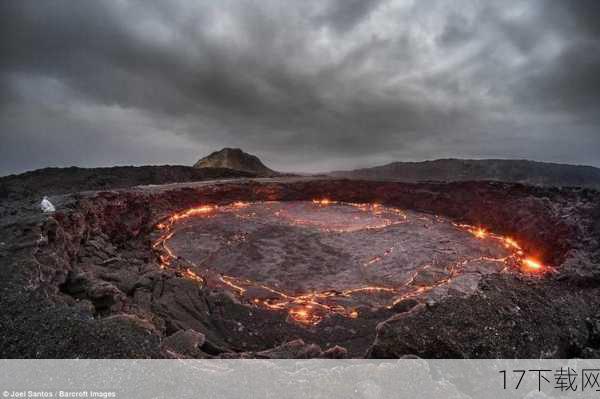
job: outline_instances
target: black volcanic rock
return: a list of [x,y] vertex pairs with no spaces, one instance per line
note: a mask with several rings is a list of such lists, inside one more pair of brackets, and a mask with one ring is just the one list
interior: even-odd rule
[[[52,358],[233,357],[394,357],[414,355],[422,357],[524,358],[597,356],[600,347],[598,333],[600,298],[600,246],[598,220],[600,213],[600,192],[588,189],[536,187],[496,182],[410,183],[298,178],[267,181],[240,180],[210,184],[184,184],[71,194],[49,198],[59,206],[54,214],[41,213],[38,199],[0,198],[0,358]],[[236,297],[184,277],[179,267],[161,269],[151,243],[157,239],[156,224],[168,215],[201,203],[225,205],[235,201],[301,201],[324,197],[347,202],[373,202],[440,215],[458,222],[487,226],[492,231],[514,237],[526,251],[539,254],[541,260],[558,269],[556,274],[541,276],[492,274],[483,277],[479,290],[469,297],[449,295],[433,303],[402,302],[392,309],[360,309],[358,319],[334,317],[324,319],[315,329],[289,322],[287,312],[267,310],[238,301]],[[28,188],[47,187],[46,174],[20,176]],[[116,182],[146,182],[146,175],[133,168],[129,177]],[[80,178],[80,170],[72,170],[72,179],[64,175],[65,189]],[[12,177],[11,188],[18,184],[19,177]]]
[[198,161],[193,166],[197,168],[225,168],[233,170],[251,173],[254,173],[261,176],[273,176],[279,174],[266,166],[265,166],[257,156],[249,154],[237,148],[223,148],[222,150],[214,152]]
[[329,174],[334,176],[363,179],[390,180],[396,180],[409,182],[424,181],[447,181],[490,180],[548,186],[574,186],[596,188],[600,188],[600,169],[589,166],[581,166],[539,162],[524,160],[501,160],[497,159],[481,160],[439,159],[439,160],[419,162],[396,162],[376,167],[344,171],[334,171]]
[[37,198],[46,195],[52,195],[91,190],[104,190],[121,189],[141,185],[177,183],[217,179],[248,177],[256,177],[255,173],[245,172],[222,168],[206,168],[200,169],[187,166],[164,165],[160,166],[126,166],[95,168],[81,168],[77,167],[57,168],[46,168],[15,175],[11,175],[0,177],[0,201],[4,200],[31,197]]

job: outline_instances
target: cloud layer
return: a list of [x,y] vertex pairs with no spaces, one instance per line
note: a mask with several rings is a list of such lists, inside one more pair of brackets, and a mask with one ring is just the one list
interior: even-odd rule
[[491,2],[476,1],[312,0],[297,2],[267,0],[173,1],[108,0],[100,2],[20,0],[0,3],[0,175],[49,165],[190,164],[207,153],[224,146],[235,146],[256,153],[275,169],[313,171],[372,165],[397,160],[417,160],[444,157],[476,157],[522,158],[600,165],[600,5],[597,1],[553,2],[540,0]]

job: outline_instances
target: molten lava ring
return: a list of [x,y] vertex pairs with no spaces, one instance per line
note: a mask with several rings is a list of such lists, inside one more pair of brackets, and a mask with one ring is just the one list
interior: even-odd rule
[[482,276],[494,273],[518,273],[539,274],[553,269],[526,254],[521,245],[512,238],[495,234],[482,227],[454,223],[447,218],[373,203],[356,203],[338,202],[327,199],[308,201],[235,202],[224,206],[202,205],[173,214],[155,226],[159,235],[152,245],[161,267],[175,269],[181,276],[213,289],[225,290],[247,305],[277,312],[286,312],[289,321],[304,326],[315,326],[332,315],[355,319],[379,309],[395,309],[410,300],[414,302],[436,301],[450,294],[468,295],[475,291]]

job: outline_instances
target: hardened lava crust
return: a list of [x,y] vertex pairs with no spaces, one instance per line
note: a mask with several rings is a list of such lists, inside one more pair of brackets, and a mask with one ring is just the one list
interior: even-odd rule
[[410,183],[288,177],[290,178],[217,180],[157,185],[51,195],[49,199],[56,207],[55,213],[41,213],[38,194],[2,197],[0,244],[0,356],[7,358],[150,358],[340,358],[421,356],[426,358],[569,357],[600,357],[600,193],[591,189],[545,188],[498,182]]

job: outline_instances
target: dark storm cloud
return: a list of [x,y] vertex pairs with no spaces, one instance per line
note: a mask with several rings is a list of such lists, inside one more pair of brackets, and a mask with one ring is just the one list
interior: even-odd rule
[[600,116],[597,111],[600,103],[600,33],[600,2],[584,0],[583,1],[552,3],[547,11],[548,15],[548,31],[552,32],[551,28],[555,29],[557,35],[567,42],[549,62],[539,62],[534,69],[523,74],[524,78],[522,84],[523,89],[519,91],[521,95],[527,102],[541,106],[553,111],[570,113],[573,117],[578,118],[584,115],[597,119],[588,121],[597,124],[600,120]]
[[528,1],[478,2],[340,0],[295,2],[279,1],[116,1],[86,2],[66,1],[5,1],[0,3],[0,174],[49,165],[79,164],[87,166],[118,163],[191,163],[204,154],[222,146],[238,146],[260,155],[275,168],[313,170],[369,165],[395,160],[414,160],[449,156],[529,158],[600,165],[597,109],[600,104],[598,3],[593,1],[563,2]]
[[343,33],[351,29],[363,19],[366,18],[375,7],[383,1],[379,0],[336,0],[330,2],[326,8],[325,12],[317,18],[317,21],[327,26],[330,26],[338,32]]

